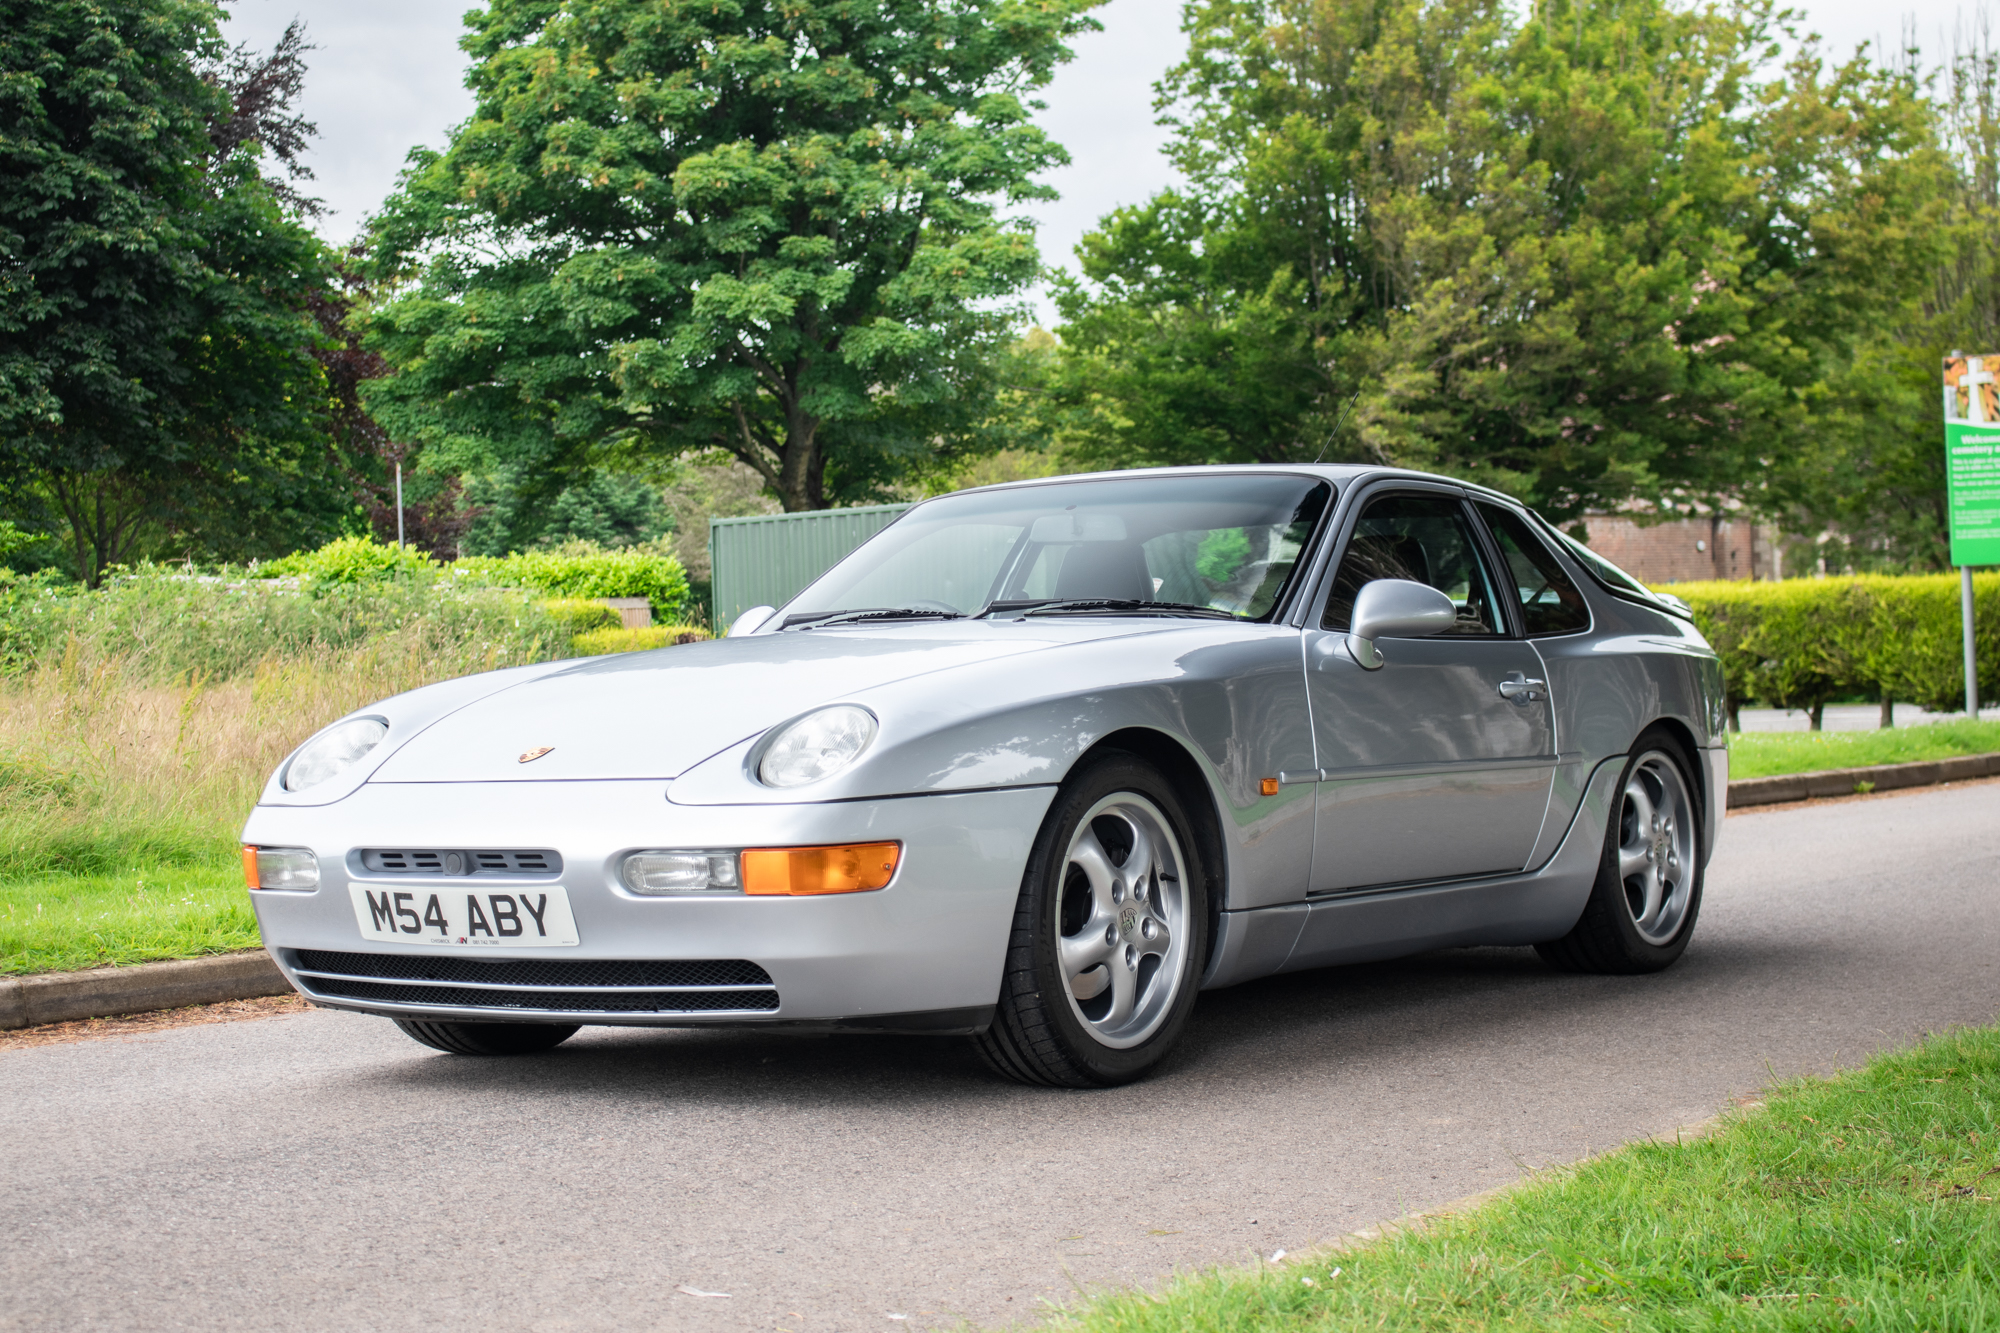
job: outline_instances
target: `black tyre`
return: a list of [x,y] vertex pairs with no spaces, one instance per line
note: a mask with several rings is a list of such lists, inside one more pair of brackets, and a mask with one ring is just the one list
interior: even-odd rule
[[1033,1084],[1081,1088],[1113,1086],[1141,1077],[1160,1063],[1178,1041],[1192,1007],[1209,946],[1208,880],[1188,819],[1173,789],[1152,767],[1131,754],[1109,753],[1086,762],[1061,788],[1033,845],[1012,928],[998,1005],[991,1029],[973,1040],[990,1067],[1009,1078]]
[[1565,971],[1634,975],[1662,970],[1676,961],[1688,945],[1699,913],[1706,855],[1703,813],[1690,757],[1679,743],[1663,731],[1647,731],[1637,740],[1620,778],[1596,881],[1581,917],[1567,936],[1535,946],[1545,962]]
[[438,1050],[460,1055],[495,1056],[531,1054],[552,1049],[576,1033],[580,1025],[529,1023],[480,1023],[399,1019],[392,1020],[404,1033],[420,1043]]

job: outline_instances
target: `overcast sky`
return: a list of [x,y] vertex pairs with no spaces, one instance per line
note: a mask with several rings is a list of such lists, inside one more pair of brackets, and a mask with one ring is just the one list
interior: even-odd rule
[[[331,241],[349,240],[387,194],[407,152],[415,145],[443,146],[448,129],[469,114],[472,102],[462,83],[466,59],[456,45],[467,0],[234,0],[226,32],[230,40],[269,48],[293,17],[302,19],[317,50],[311,53],[303,109],[321,134],[310,160],[318,178],[307,186],[333,209],[321,228]],[[1066,264],[1080,235],[1118,205],[1140,202],[1173,178],[1159,151],[1165,135],[1152,123],[1151,84],[1183,53],[1178,0],[1112,0],[1096,12],[1105,29],[1075,42],[1076,57],[1048,88],[1042,123],[1070,151],[1074,165],[1049,177],[1063,198],[1034,208],[1045,260]],[[1934,50],[1969,4],[1946,0],[1792,0],[1836,50],[1844,52],[1863,40],[1897,38],[1905,18],[1914,18],[1921,43]]]

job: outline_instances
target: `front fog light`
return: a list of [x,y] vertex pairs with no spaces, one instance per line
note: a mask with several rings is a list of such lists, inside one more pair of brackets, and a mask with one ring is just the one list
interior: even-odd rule
[[621,879],[627,889],[636,894],[654,896],[696,892],[735,891],[739,888],[737,853],[730,851],[644,851],[628,855],[621,868]]
[[250,889],[298,891],[307,892],[316,890],[319,884],[319,869],[316,855],[308,848],[279,848],[244,846],[242,853],[246,880]]

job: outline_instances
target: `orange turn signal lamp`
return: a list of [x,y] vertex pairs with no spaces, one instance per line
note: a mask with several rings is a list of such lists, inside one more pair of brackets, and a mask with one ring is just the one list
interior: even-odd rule
[[242,862],[247,886],[253,890],[278,890],[308,893],[317,889],[319,882],[319,866],[316,854],[310,848],[260,847],[251,845],[242,847]]
[[1260,780],[1260,795],[1267,797],[1274,796],[1279,793],[1280,783],[1276,777],[1265,777]]
[[885,887],[893,877],[900,858],[900,843],[891,841],[859,844],[785,848],[755,848],[743,850],[740,861],[742,890],[746,895],[820,895],[876,890]]

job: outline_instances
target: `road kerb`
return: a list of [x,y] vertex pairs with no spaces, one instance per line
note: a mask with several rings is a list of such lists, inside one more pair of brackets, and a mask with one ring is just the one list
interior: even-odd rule
[[1734,809],[1856,794],[1862,791],[1881,791],[1938,785],[1944,783],[2000,775],[2000,752],[1917,762],[1826,770],[1818,772],[1734,780],[1728,784],[1728,808]]
[[75,972],[0,978],[0,1030],[284,994],[292,989],[267,952],[260,950],[183,960],[175,960]]

